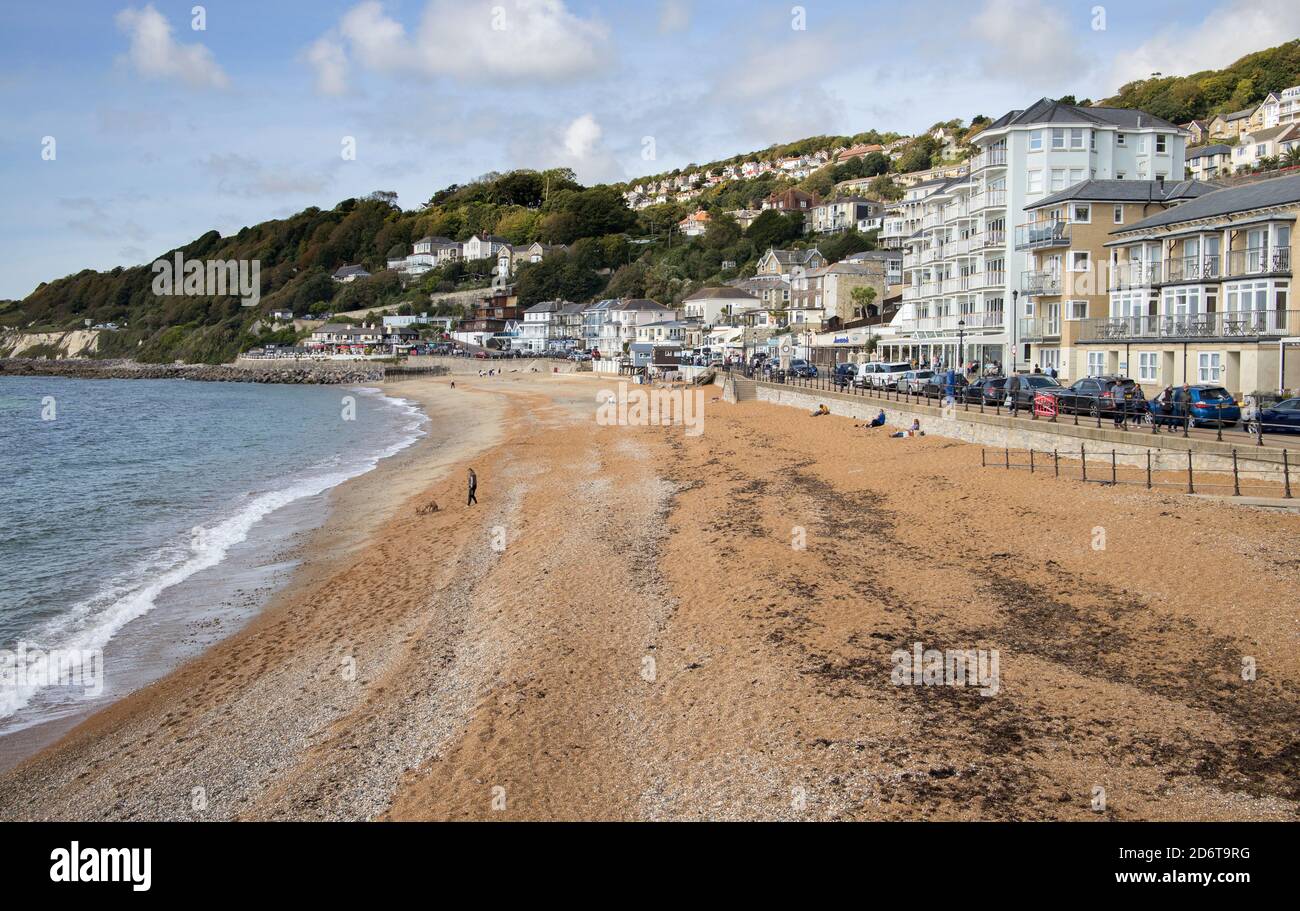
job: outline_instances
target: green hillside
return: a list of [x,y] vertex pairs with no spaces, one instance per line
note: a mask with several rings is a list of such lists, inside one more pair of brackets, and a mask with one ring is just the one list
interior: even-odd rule
[[1175,123],[1181,123],[1245,109],[1258,104],[1270,93],[1300,84],[1300,38],[1273,48],[1247,55],[1222,70],[1208,70],[1181,77],[1155,76],[1123,85],[1115,96],[1100,103],[1117,107],[1138,108]]

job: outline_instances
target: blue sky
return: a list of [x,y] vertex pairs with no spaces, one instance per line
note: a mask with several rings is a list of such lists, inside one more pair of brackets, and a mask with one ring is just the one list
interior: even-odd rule
[[[1000,114],[1048,95],[1103,96],[1135,76],[1213,68],[1300,35],[1300,4],[1275,0],[1184,0],[1118,4],[1043,0],[912,0],[908,2],[677,0],[597,3],[584,0],[261,0],[212,0],[203,4],[205,29],[193,29],[192,2],[61,2],[7,2],[0,10],[0,178],[8,205],[0,229],[0,298],[26,296],[38,283],[80,270],[139,264],[212,229],[229,234],[246,225],[380,189],[397,190],[402,206],[414,208],[442,186],[513,167],[571,166],[585,183],[624,179],[819,133],[854,133],[873,128],[911,133],[942,119]],[[355,161],[341,157],[344,136],[356,139]],[[54,160],[42,158],[45,136],[54,138]],[[652,136],[655,160],[642,158]]]

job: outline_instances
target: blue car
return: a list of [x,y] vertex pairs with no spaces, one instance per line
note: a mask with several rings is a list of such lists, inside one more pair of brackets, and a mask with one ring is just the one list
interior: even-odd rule
[[1148,403],[1152,420],[1158,425],[1182,426],[1187,420],[1189,412],[1192,426],[1234,426],[1241,418],[1240,406],[1226,388],[1213,384],[1199,384],[1188,387],[1174,387],[1171,404],[1160,401],[1163,396],[1158,396]]
[[1300,433],[1300,398],[1292,398],[1260,410],[1259,419],[1264,428],[1264,433]]
[[788,371],[790,375],[803,378],[814,378],[818,377],[818,372],[817,367],[810,362],[804,359],[796,359],[792,360]]

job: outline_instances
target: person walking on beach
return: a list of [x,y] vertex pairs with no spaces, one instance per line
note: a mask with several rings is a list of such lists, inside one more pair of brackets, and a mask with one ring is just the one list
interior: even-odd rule
[[467,506],[477,504],[476,494],[477,486],[477,475],[471,467],[468,471],[468,493]]

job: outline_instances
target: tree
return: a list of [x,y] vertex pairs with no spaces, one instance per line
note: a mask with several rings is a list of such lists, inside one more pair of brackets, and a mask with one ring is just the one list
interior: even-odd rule
[[755,249],[765,250],[770,247],[778,247],[802,237],[804,219],[802,213],[783,213],[772,208],[761,213],[750,225],[745,234],[746,238],[753,242]]
[[873,307],[878,293],[876,288],[872,286],[860,286],[852,289],[850,296],[856,311],[863,317],[874,316]]
[[711,249],[718,250],[733,246],[742,237],[742,230],[734,217],[726,213],[722,213],[712,217],[704,234],[704,245]]

